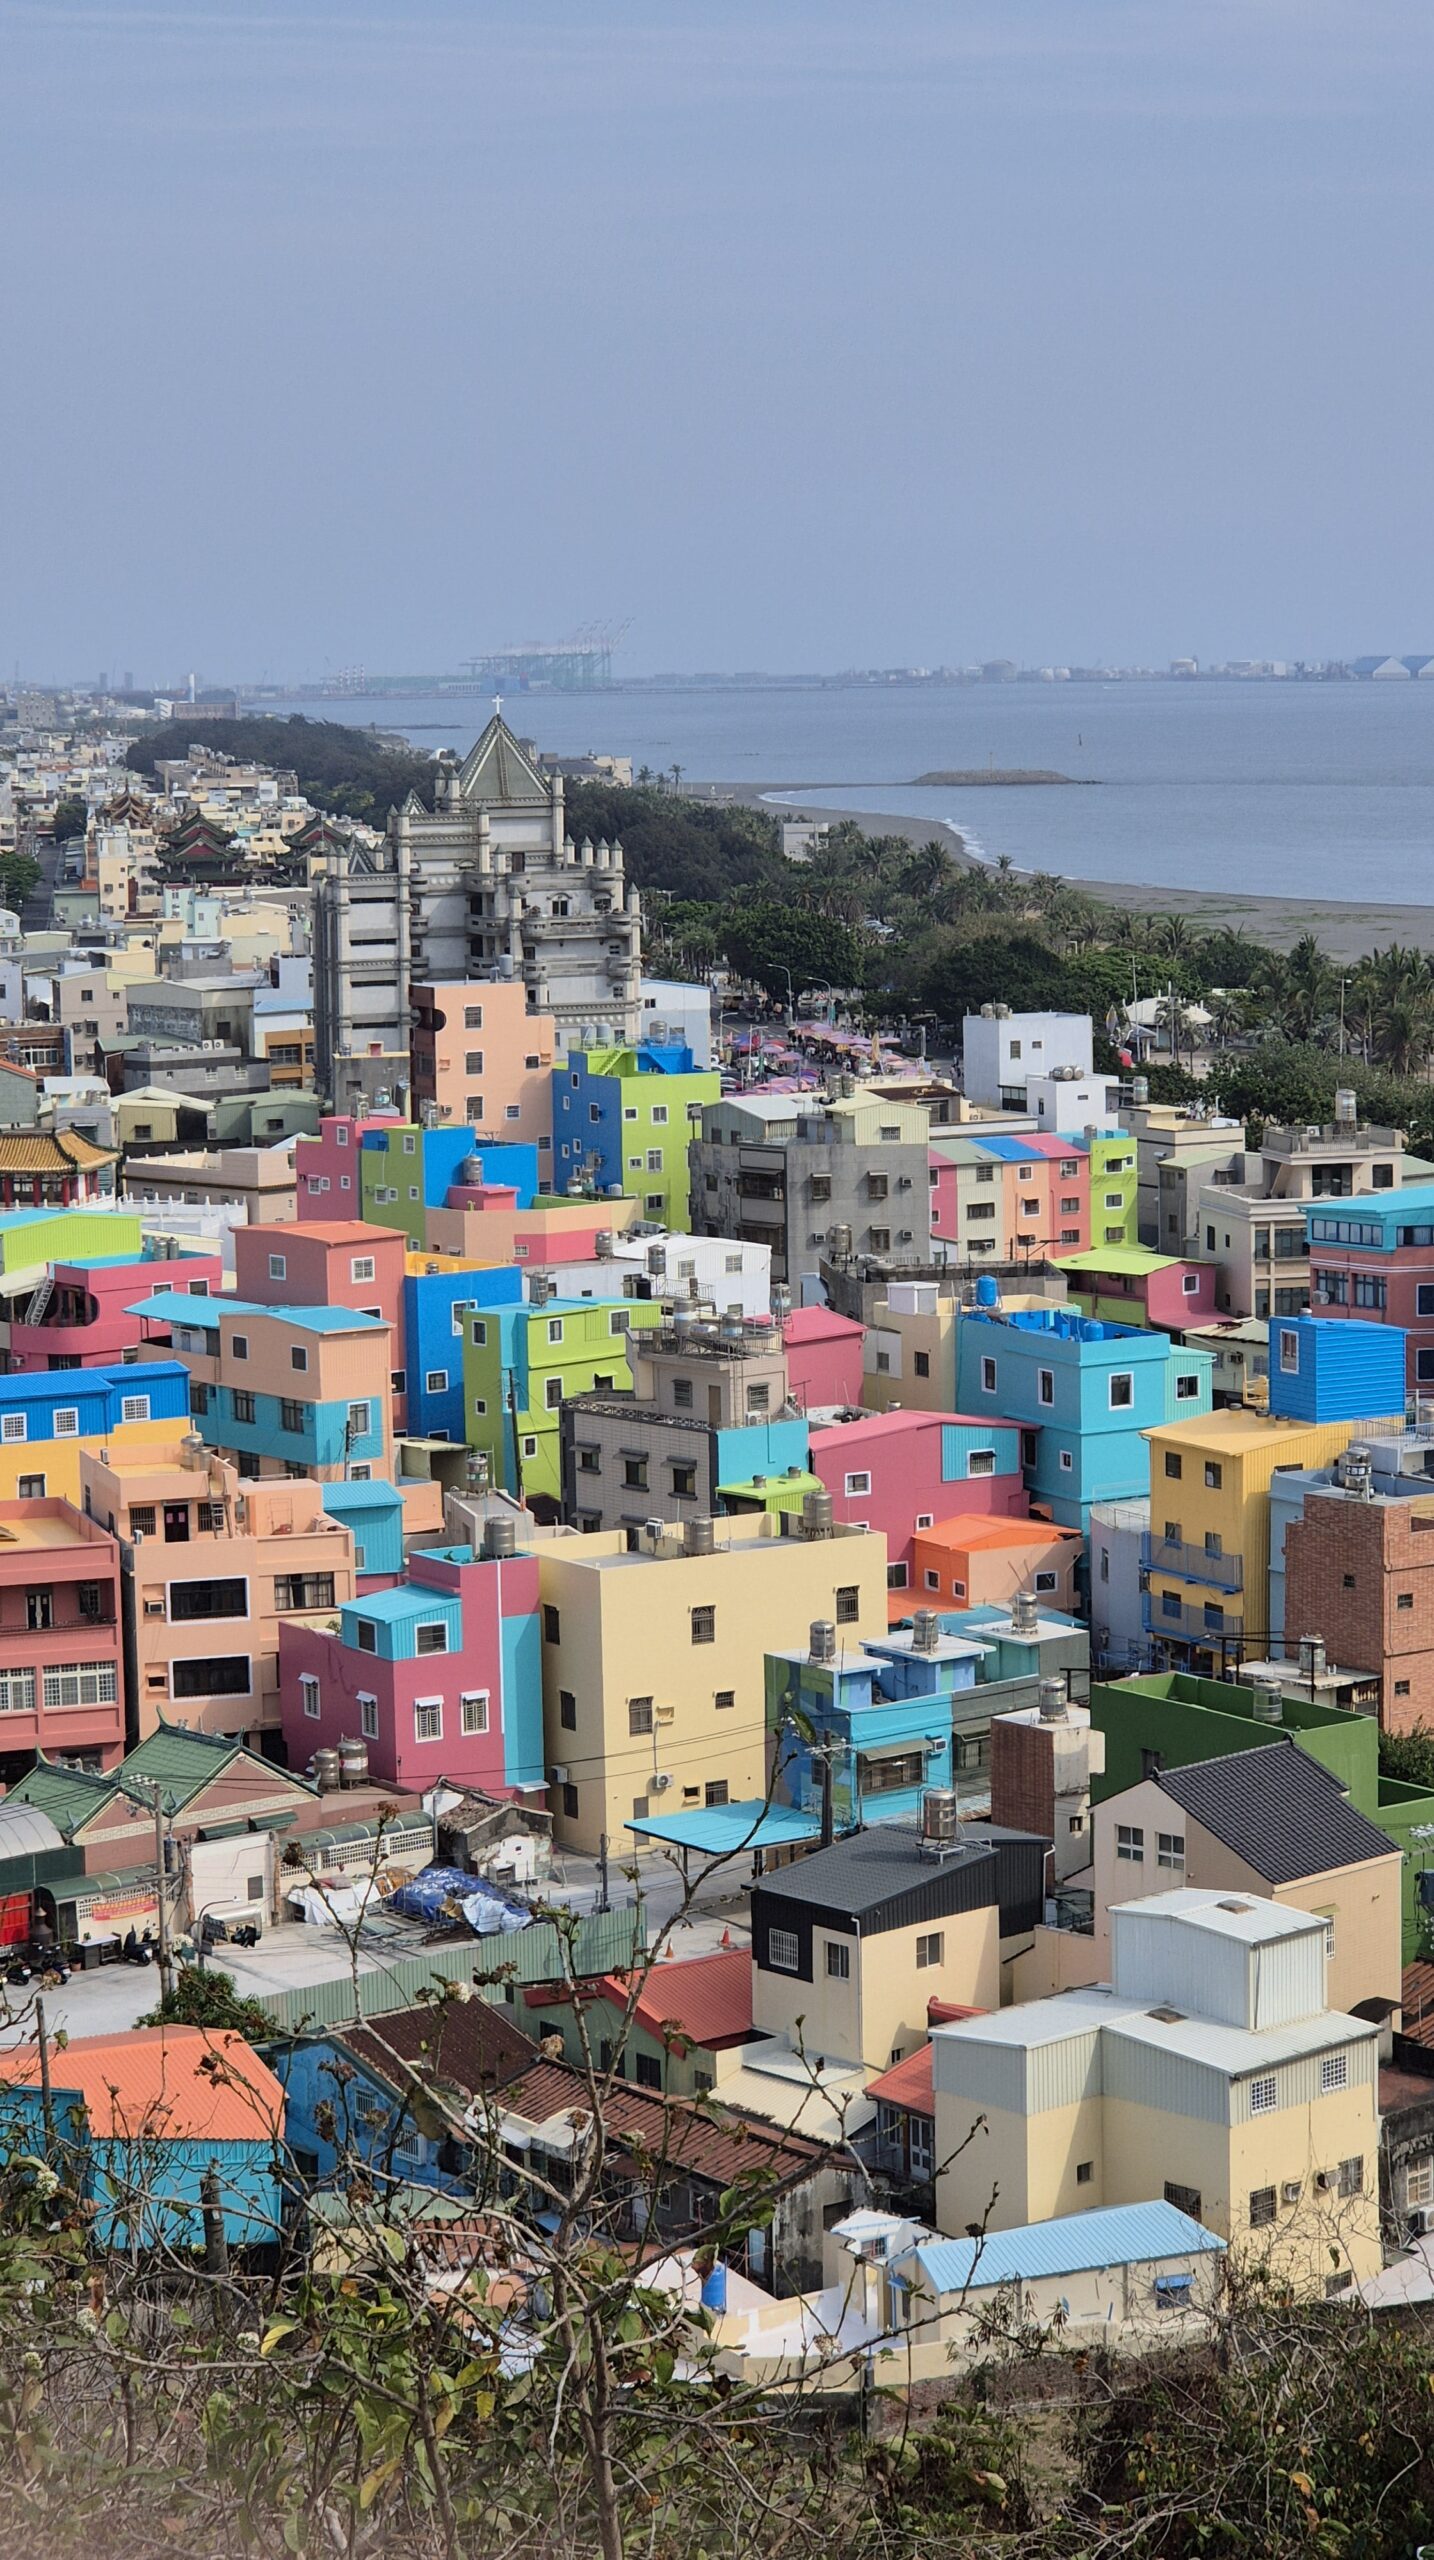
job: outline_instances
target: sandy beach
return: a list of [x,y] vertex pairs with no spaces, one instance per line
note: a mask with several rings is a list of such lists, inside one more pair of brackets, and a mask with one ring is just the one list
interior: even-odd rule
[[[1144,913],[1179,912],[1204,928],[1235,927],[1275,949],[1289,948],[1304,934],[1311,931],[1334,960],[1351,960],[1392,942],[1434,946],[1434,905],[1379,905],[1365,901],[1310,901],[1082,880],[1072,884],[1098,900]],[[874,808],[842,812],[870,834],[899,834],[918,844],[937,838],[947,845],[955,862],[971,862],[960,833],[944,821],[892,815]],[[803,806],[800,794],[823,786],[775,781],[751,785],[721,783],[688,785],[695,794],[770,809],[770,794],[782,795],[782,814],[831,820],[830,809]]]

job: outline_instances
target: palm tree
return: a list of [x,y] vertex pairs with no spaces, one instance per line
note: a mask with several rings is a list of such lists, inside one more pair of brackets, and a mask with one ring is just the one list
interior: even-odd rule
[[1338,990],[1334,970],[1315,936],[1306,933],[1279,963],[1276,978],[1278,1012],[1282,1028],[1293,1041],[1307,1041],[1316,1037],[1322,1025],[1328,1021],[1336,1005]]
[[1193,937],[1188,916],[1171,910],[1160,917],[1156,930],[1156,937],[1163,953],[1171,957],[1178,957],[1188,950]]
[[1434,1046],[1434,1008],[1425,994],[1410,992],[1381,1003],[1374,1014],[1371,1045],[1375,1061],[1397,1075],[1412,1076],[1422,1071]]
[[678,763],[674,763],[670,769],[674,791],[679,789],[684,769]]
[[944,883],[952,866],[947,849],[939,839],[930,839],[920,847],[913,849],[900,874],[899,885],[904,893],[920,898],[927,898]]

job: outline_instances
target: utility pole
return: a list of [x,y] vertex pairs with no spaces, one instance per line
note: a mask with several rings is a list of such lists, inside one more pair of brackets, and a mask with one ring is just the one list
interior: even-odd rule
[[37,1996],[35,2007],[41,2090],[44,2154],[47,2164],[52,2163],[55,2149],[55,2131],[48,2031],[43,1996]]
[[202,2175],[201,2187],[204,2261],[205,2272],[212,2276],[225,2276],[228,2272],[228,2258],[218,2164],[211,2159]]
[[158,1930],[158,1954],[162,1997],[172,1990],[172,1967],[169,1944],[165,1852],[165,1810],[161,1786],[158,1779],[151,1781],[157,1884]]

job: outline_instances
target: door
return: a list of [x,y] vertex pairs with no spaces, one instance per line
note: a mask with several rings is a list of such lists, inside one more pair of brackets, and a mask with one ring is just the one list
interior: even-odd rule
[[168,1542],[187,1542],[190,1537],[190,1506],[186,1503],[166,1503],[163,1508],[164,1539]]

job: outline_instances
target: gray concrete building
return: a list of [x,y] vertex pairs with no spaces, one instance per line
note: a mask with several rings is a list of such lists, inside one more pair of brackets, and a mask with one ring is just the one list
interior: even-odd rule
[[824,1254],[891,1257],[899,1268],[925,1265],[931,1248],[928,1116],[925,1107],[858,1090],[830,1101],[803,1094],[735,1094],[703,1108],[701,1137],[689,1148],[693,1232],[770,1244],[773,1282],[784,1282],[799,1303],[821,1299],[820,1268]]
[[640,1529],[648,1519],[676,1520],[712,1515],[723,1508],[719,1491],[725,1484],[781,1475],[793,1464],[805,1479],[806,1425],[789,1399],[787,1363],[779,1325],[773,1320],[744,1322],[737,1310],[706,1322],[680,1307],[659,1329],[629,1335],[629,1358],[635,1384],[631,1395],[590,1393],[565,1400],[560,1419],[561,1491],[565,1519],[585,1531]]

